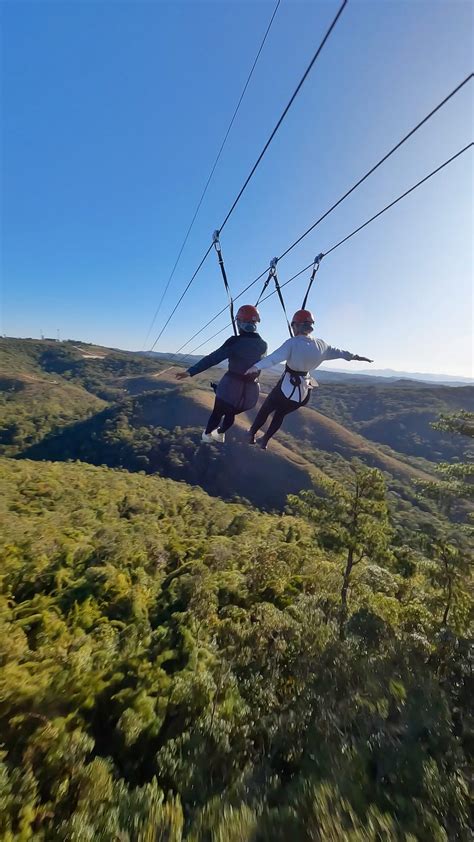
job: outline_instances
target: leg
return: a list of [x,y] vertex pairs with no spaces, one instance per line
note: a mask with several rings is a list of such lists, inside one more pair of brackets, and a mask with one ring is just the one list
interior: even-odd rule
[[208,435],[219,426],[220,421],[225,411],[226,405],[216,397],[213,410],[210,416],[206,427],[205,432]]
[[253,438],[260,428],[264,425],[272,411],[276,410],[275,396],[274,394],[275,390],[272,390],[267,397],[259,410],[255,419],[250,428],[249,433],[250,437]]
[[228,409],[225,413],[222,423],[219,425],[218,430],[219,433],[224,433],[234,424],[236,412],[232,412]]
[[261,446],[265,449],[268,442],[280,428],[286,415],[296,411],[301,406],[308,402],[306,399],[302,404],[289,400],[283,396],[279,402],[279,406],[275,411],[271,422],[265,434],[261,440]]
[[270,438],[278,431],[281,426],[285,416],[287,412],[280,410],[276,410],[271,421],[269,426],[266,432],[260,441],[261,441],[262,446],[266,446]]

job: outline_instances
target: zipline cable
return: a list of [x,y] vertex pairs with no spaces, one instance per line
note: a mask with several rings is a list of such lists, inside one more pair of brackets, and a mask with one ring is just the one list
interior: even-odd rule
[[[328,39],[349,0],[343,0],[343,1],[322,40],[306,70],[291,97],[258,158],[218,230],[220,233],[226,225],[242,196],[286,116]],[[182,301],[206,259],[213,246],[211,243],[176,304],[150,349],[152,351],[158,342]]]
[[474,146],[474,142],[471,142],[460,150],[418,182],[373,216],[329,249],[323,256],[327,256],[360,231],[420,186],[451,163],[463,154],[470,148]]
[[[459,84],[434,108],[420,121],[368,171],[298,238],[278,257],[279,261],[293,249],[354,191],[411,137],[469,82],[474,78],[474,73],[471,73]],[[227,307],[224,307],[216,314],[175,352],[177,354],[193,340],[226,311]],[[240,292],[234,298],[234,302],[243,295],[264,277],[270,269],[270,265],[252,281]]]
[[[395,199],[339,241],[324,253],[322,253],[323,257],[327,256],[338,248],[410,194],[474,146],[474,142],[470,142],[423,178],[417,182]],[[226,324],[224,327],[209,337],[183,357],[179,362],[182,362],[190,357],[202,347],[227,330],[232,325]],[[314,265],[314,261],[312,261],[300,270],[289,279],[279,286],[283,288],[307,271]],[[274,290],[260,300],[262,303],[277,293],[276,290]],[[178,350],[171,358],[171,359],[179,354]],[[164,371],[168,371],[175,366],[171,366]],[[162,371],[158,376],[166,372]]]
[[305,72],[278,121],[242,187],[223,221],[220,226],[219,231],[222,232],[260,163],[286,116],[303,85],[311,70],[338,21],[344,9],[347,4],[348,0],[343,0],[341,5]]
[[407,141],[411,137],[443,107],[474,77],[474,73],[471,73],[416,125],[369,170],[339,199],[296,240],[280,255],[279,260],[284,257],[304,238],[354,191]]
[[175,262],[167,281],[151,323],[144,344],[145,347],[159,313],[172,279],[174,275],[196,219],[210,184],[232,128],[258,61],[268,36],[280,4],[282,0],[278,0],[275,7],[255,58],[226,131],[204,187],[196,207],[192,218],[180,248]]

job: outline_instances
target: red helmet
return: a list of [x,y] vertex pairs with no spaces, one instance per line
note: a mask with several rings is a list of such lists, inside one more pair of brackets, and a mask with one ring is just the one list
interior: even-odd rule
[[260,322],[260,316],[258,311],[256,307],[252,305],[241,305],[236,315],[236,320],[244,322]]
[[308,310],[301,309],[301,310],[296,311],[292,319],[292,324],[297,324],[310,323],[314,325],[315,319],[312,313]]

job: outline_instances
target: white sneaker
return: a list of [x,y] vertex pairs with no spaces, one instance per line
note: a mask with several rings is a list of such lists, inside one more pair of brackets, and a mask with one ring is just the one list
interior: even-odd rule
[[225,441],[225,433],[220,433],[216,428],[211,434],[213,440],[220,443],[224,443]]
[[205,431],[202,433],[201,440],[202,442],[209,443],[213,443],[214,441],[212,434],[206,434]]

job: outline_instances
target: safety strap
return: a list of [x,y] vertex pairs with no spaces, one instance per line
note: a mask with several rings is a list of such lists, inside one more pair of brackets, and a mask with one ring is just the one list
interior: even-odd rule
[[264,283],[263,287],[257,300],[255,305],[257,308],[270,282],[274,275],[274,271],[272,267],[271,267],[269,271],[269,273]]
[[270,271],[273,272],[273,277],[275,286],[285,317],[289,331],[290,337],[293,337],[293,333],[287,313],[282,292],[280,286],[277,275],[276,268],[278,258],[274,258],[270,263]]
[[290,336],[293,336],[293,332],[291,328],[290,321],[288,317],[288,313],[286,311],[285,303],[283,299],[283,294],[281,290],[280,285],[276,271],[276,267],[278,259],[277,257],[274,257],[272,261],[270,261],[270,272],[273,268],[273,278],[278,297],[284,313]]
[[316,256],[313,264],[312,271],[309,282],[307,290],[303,300],[302,307],[303,310],[306,309],[307,300],[317,272],[319,269],[320,263],[325,254],[321,253]]
[[234,313],[234,304],[228,281],[223,260],[222,252],[219,237],[219,230],[215,230],[213,236],[213,242],[218,258],[218,260],[221,271],[226,292],[228,297],[230,314],[234,333],[237,337],[238,333]]
[[258,306],[271,280],[274,279],[275,288],[279,298],[286,320],[290,336],[293,337],[293,333],[291,327],[288,317],[284,301],[277,275],[276,269],[278,258],[276,257],[270,261],[270,266],[269,273],[265,281],[261,292],[255,306]]

